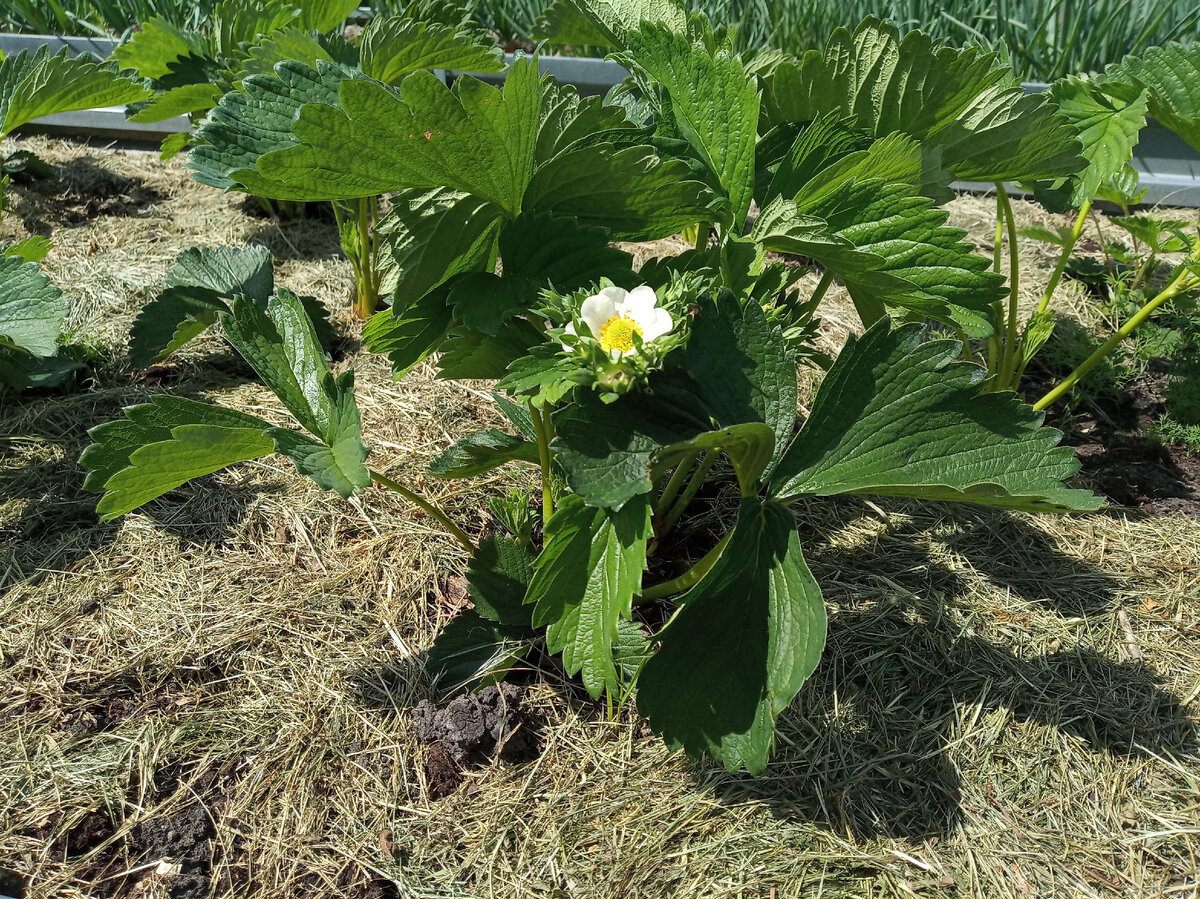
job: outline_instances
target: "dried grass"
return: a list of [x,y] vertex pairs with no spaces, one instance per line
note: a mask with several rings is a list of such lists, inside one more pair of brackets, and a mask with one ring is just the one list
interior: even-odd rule
[[[778,754],[761,777],[732,774],[668,753],[628,708],[613,719],[552,668],[531,676],[527,699],[541,748],[534,761],[477,769],[459,792],[437,803],[428,797],[422,751],[407,728],[407,709],[430,693],[418,656],[464,599],[455,579],[465,562],[457,545],[398,498],[373,490],[349,504],[319,491],[275,458],[202,479],[113,524],[98,524],[77,463],[87,429],[160,388],[130,381],[121,355],[130,320],[183,246],[266,238],[281,260],[279,279],[340,309],[351,282],[326,225],[272,225],[246,217],[239,201],[186,182],[182,167],[40,139],[21,142],[62,163],[76,157],[154,186],[164,196],[150,206],[57,230],[49,270],[76,302],[73,325],[103,353],[94,389],[0,407],[0,866],[30,878],[28,896],[167,895],[180,884],[130,848],[144,823],[199,806],[213,828],[210,895],[262,899],[302,895],[350,897],[1197,896],[1200,838],[1196,705],[1200,692],[1200,523],[1113,513],[1059,519],[900,502],[824,501],[800,509],[801,537],[832,614],[827,658],[780,724]],[[496,418],[482,389],[437,381],[426,368],[395,385],[378,359],[356,359],[366,433],[378,466],[441,497],[470,531],[485,528],[484,495],[521,482],[512,471],[463,486],[422,478],[423,461],[454,437]],[[167,387],[271,416],[278,406],[215,337],[187,351]],[[831,341],[854,321],[844,303],[829,314]],[[98,843],[84,838],[98,819],[114,824]],[[973,200],[957,201],[954,214],[969,219]]]

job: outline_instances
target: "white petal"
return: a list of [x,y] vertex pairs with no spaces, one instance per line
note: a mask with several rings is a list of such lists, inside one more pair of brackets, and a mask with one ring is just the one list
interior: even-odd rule
[[642,331],[642,339],[647,342],[655,340],[672,330],[674,323],[672,316],[664,309],[654,309],[651,314],[644,320],[639,320],[638,324]]
[[603,292],[586,298],[581,306],[580,318],[588,327],[593,337],[599,338],[601,327],[617,314],[616,304],[612,297]]
[[629,292],[625,299],[623,313],[632,318],[642,326],[643,321],[648,322],[652,319],[657,300],[654,290],[648,286],[643,285]]

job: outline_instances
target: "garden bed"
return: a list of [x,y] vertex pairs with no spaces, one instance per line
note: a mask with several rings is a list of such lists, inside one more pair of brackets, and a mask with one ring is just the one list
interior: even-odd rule
[[[276,282],[319,297],[335,313],[340,368],[354,358],[364,434],[376,469],[424,487],[474,534],[488,524],[484,495],[524,481],[511,466],[463,487],[423,476],[424,463],[458,436],[499,420],[483,384],[436,381],[429,366],[394,384],[384,360],[357,355],[356,331],[344,309],[352,280],[331,225],[319,218],[279,224],[252,214],[244,199],[189,182],[182,161],[38,138],[13,142],[60,166],[60,184],[14,186],[4,239],[52,230],[55,247],[44,268],[75,302],[68,328],[95,351],[94,383],[63,398],[29,394],[0,405],[0,654],[0,893],[30,896],[487,896],[556,897],[874,895],[1154,896],[1196,889],[1197,698],[1200,694],[1200,522],[1153,505],[1062,519],[902,501],[826,500],[806,507],[802,543],[830,610],[829,651],[781,722],[776,755],[755,778],[670,755],[629,708],[610,714],[550,664],[517,678],[533,759],[460,767],[424,748],[414,734],[410,710],[431,696],[419,655],[466,601],[461,548],[399,498],[375,489],[344,503],[273,457],[199,480],[117,522],[99,524],[77,460],[90,426],[113,419],[122,407],[168,389],[278,419],[278,403],[219,337],[202,337],[169,363],[131,377],[123,354],[131,322],[183,247],[265,243],[276,258]],[[990,246],[992,202],[968,196],[951,203],[952,221]],[[828,347],[836,347],[857,319],[841,294],[822,309]],[[1023,293],[1034,302],[1054,257],[1030,242]],[[1047,213],[1018,202],[1022,224],[1049,224]],[[1066,284],[1062,303],[1087,311],[1082,290]]]

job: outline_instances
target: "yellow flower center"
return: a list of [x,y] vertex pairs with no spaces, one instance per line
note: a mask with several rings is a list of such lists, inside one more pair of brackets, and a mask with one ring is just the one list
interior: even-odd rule
[[633,350],[633,334],[642,335],[642,331],[635,321],[630,318],[615,315],[602,325],[598,336],[601,347],[607,352],[617,351],[623,353]]

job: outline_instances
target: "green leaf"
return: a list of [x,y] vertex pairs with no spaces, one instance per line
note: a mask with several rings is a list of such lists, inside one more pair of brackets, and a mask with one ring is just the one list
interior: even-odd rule
[[222,311],[228,311],[228,306],[208,288],[181,286],[167,288],[141,310],[131,326],[129,347],[130,363],[134,368],[143,369],[165,358],[214,324]]
[[920,140],[923,152],[935,155],[958,179],[970,181],[1035,180],[1070,175],[1084,166],[1072,128],[1042,96],[1026,95],[1011,68],[994,54],[971,48],[934,47],[929,36],[913,29],[901,37],[894,26],[868,17],[851,33],[842,28],[834,32],[822,50],[809,50],[796,62],[779,64],[767,79],[765,102],[770,124],[810,122],[829,112],[852,118],[855,126],[878,138],[898,131]]
[[1101,185],[1123,170],[1132,158],[1141,130],[1145,126],[1148,98],[1146,92],[1119,83],[1087,80],[1076,76],[1067,76],[1053,83],[1047,92],[1049,99],[1067,119],[1075,130],[1082,145],[1082,155],[1089,164],[1069,180],[1073,187],[1069,203],[1072,208],[1078,208],[1095,197]]
[[659,116],[668,118],[674,132],[685,139],[711,172],[731,202],[733,228],[739,234],[749,209],[753,193],[759,107],[759,91],[756,81],[748,76],[737,56],[726,48],[712,49],[665,24],[649,22],[626,32],[622,41],[629,51],[614,57],[632,72],[645,94],[651,97],[670,97],[659,104]]
[[857,339],[850,339],[819,388],[809,417],[776,468],[772,480],[772,494],[785,497],[855,493],[906,496],[935,500],[958,500],[1029,511],[1093,510],[1100,502],[1090,491],[1062,487],[1062,482],[1080,467],[1071,447],[1056,447],[1062,433],[1042,426],[1043,415],[1022,404],[1011,393],[978,393],[983,371],[973,364],[957,362],[962,346],[956,341],[921,341],[923,327],[916,324],[892,330],[886,318]]
[[707,207],[712,197],[710,189],[701,182],[691,179],[688,167],[678,160],[663,159],[647,146],[634,146],[617,150],[610,144],[598,144],[564,152],[539,167],[525,194],[524,207],[605,228],[614,240],[643,241],[667,237],[696,222],[712,220],[712,211]]
[[446,305],[446,291],[437,291],[428,294],[407,308],[386,310],[375,314],[363,327],[362,339],[365,347],[371,352],[388,355],[392,365],[393,378],[399,380],[438,348],[450,327],[452,319],[451,309]]
[[42,116],[70,111],[137,102],[151,95],[149,90],[117,71],[115,64],[99,64],[84,57],[73,57],[65,46],[58,55],[50,55],[48,47],[44,46],[31,56],[27,51],[0,60],[0,137],[7,135],[16,128]]
[[486,269],[494,259],[496,243],[503,213],[497,206],[464,192],[445,188],[437,188],[430,190],[404,190],[393,198],[390,211],[378,225],[377,232],[382,236],[379,264],[382,275],[381,290],[395,294],[397,306],[401,308],[413,303],[450,278],[463,272]]
[[246,78],[238,90],[225,94],[198,131],[198,145],[190,152],[189,161],[195,180],[222,189],[240,188],[256,195],[276,199],[299,200],[311,199],[306,184],[312,177],[301,177],[298,184],[266,177],[257,167],[258,160],[267,153],[295,146],[298,142],[292,131],[292,125],[301,108],[307,104],[337,105],[340,85],[345,78],[355,76],[332,64],[319,61],[315,68],[296,61],[285,61],[275,66],[275,75],[259,75]]
[[347,499],[356,488],[366,488],[371,482],[370,472],[363,463],[369,452],[361,438],[361,421],[353,390],[354,371],[348,371],[335,380],[331,379],[332,411],[334,415],[327,428],[322,442],[288,429],[272,428],[266,432],[274,441],[276,450],[289,458],[301,473],[308,476],[324,489],[333,491]]
[[387,84],[395,84],[407,75],[419,70],[441,68],[472,72],[500,72],[504,66],[503,51],[482,30],[458,28],[444,24],[417,20],[404,15],[375,17],[360,37],[361,68],[366,75]]
[[541,332],[522,320],[517,320],[496,335],[490,335],[474,330],[464,330],[444,343],[438,361],[439,379],[498,379],[504,376],[513,362],[526,355],[531,347],[542,342]]
[[[958,326],[977,337],[990,333],[991,304],[1006,293],[1003,278],[991,271],[987,259],[974,253],[971,245],[963,241],[964,231],[943,226],[949,215],[926,198],[914,195],[911,185],[874,179],[845,181],[804,206],[779,198],[762,212],[751,235],[769,249],[807,254],[841,275],[866,324],[873,324],[878,315],[867,312],[884,304],[906,308],[920,315]],[[814,223],[815,218],[824,223],[824,229]]]
[[484,473],[510,461],[518,460],[537,464],[539,460],[537,445],[517,436],[511,435],[493,428],[488,428],[461,439],[437,456],[429,465],[429,472],[437,477],[450,478],[469,477]]
[[780,327],[768,321],[758,302],[747,302],[742,306],[727,292],[722,291],[714,301],[706,297],[699,300],[686,351],[686,366],[696,380],[699,394],[718,422],[726,426],[755,421],[766,423],[774,437],[774,446],[782,450],[789,439],[796,421],[798,400],[795,361],[784,344]]
[[220,313],[230,311],[224,301],[240,295],[264,305],[274,288],[271,254],[264,246],[252,246],[244,248],[190,248],[181,252],[165,278],[165,290],[144,307],[135,320],[130,333],[130,360],[135,367],[143,368],[168,356],[216,322]]
[[359,5],[358,0],[304,0],[294,4],[299,13],[294,23],[295,28],[306,31],[328,32],[341,27],[350,15],[355,13]]
[[672,391],[660,381],[653,393],[630,393],[611,403],[604,403],[594,391],[582,394],[578,401],[554,413],[556,460],[564,469],[569,487],[590,505],[618,510],[635,497],[652,490],[651,466],[654,456],[665,447],[692,439],[711,430],[710,421],[694,400],[679,391]]
[[464,610],[444,627],[426,656],[425,666],[439,689],[450,692],[498,683],[532,648],[535,636],[529,628],[496,624],[485,620],[474,610]]
[[110,478],[130,465],[130,456],[138,447],[170,440],[173,429],[186,425],[202,425],[229,430],[258,429],[261,433],[270,425],[255,416],[184,398],[158,394],[149,403],[126,407],[124,411],[126,418],[101,424],[88,431],[93,443],[86,448],[80,459],[81,464],[90,471],[84,482],[84,490],[101,493]]
[[451,187],[493,203],[511,215],[517,213],[533,170],[533,155],[542,91],[535,62],[521,59],[509,69],[502,91],[468,76],[456,80],[453,91],[427,70],[407,76],[398,91],[367,79],[347,79],[340,84],[338,106],[315,103],[304,104],[291,129],[298,145],[264,153],[257,163],[262,176],[304,190],[306,199],[332,199],[362,197],[408,188]]
[[137,112],[128,116],[130,121],[142,123],[160,122],[182,115],[188,116],[212,109],[220,100],[224,92],[218,85],[205,83],[181,85],[165,91],[139,107]]
[[229,428],[203,424],[190,424],[172,428],[170,439],[141,446],[131,453],[128,467],[114,474],[105,484],[106,492],[96,506],[103,522],[126,513],[194,478],[217,471],[237,462],[252,460],[274,452],[276,444],[259,428]]
[[160,162],[166,163],[189,145],[191,138],[191,134],[187,132],[181,132],[179,133],[171,134],[164,138],[160,147]]
[[600,142],[595,137],[602,135],[610,139],[618,132],[625,131],[631,135],[644,133],[627,118],[624,107],[605,103],[601,97],[581,98],[573,85],[548,80],[544,85],[541,116],[535,153],[535,163],[539,166],[581,141]]
[[338,417],[331,376],[311,322],[299,299],[290,291],[283,290],[269,301],[267,309],[252,301],[240,298],[234,301],[231,312],[220,315],[225,335],[300,424],[315,435],[326,439]]
[[546,526],[546,545],[535,564],[535,570],[525,602],[534,605],[533,620],[535,626],[547,625],[547,647],[553,652],[561,652],[568,675],[582,672],[584,685],[593,697],[621,689],[612,654],[620,617],[629,618],[633,594],[640,592],[641,576],[645,563],[646,540],[650,532],[650,502],[643,497],[616,512],[588,507],[578,496],[566,495]]
[[820,591],[804,560],[791,513],[780,503],[743,498],[730,542],[710,572],[681,600],[682,610],[660,634],[661,648],[645,665],[638,681],[638,709],[671,746],[684,748],[693,757],[706,752],[731,771],[743,766],[753,774],[765,768],[773,741],[775,719],[787,707],[820,660],[826,633],[826,617]]
[[140,77],[157,80],[166,77],[174,70],[172,65],[191,55],[206,55],[212,51],[204,35],[182,29],[159,17],[153,17],[142,22],[139,30],[126,42],[114,49],[113,57],[123,69],[133,69]]
[[1130,79],[1148,92],[1148,110],[1153,117],[1180,136],[1193,147],[1200,150],[1200,44],[1182,44],[1173,42],[1161,47],[1150,47],[1138,56],[1126,56],[1119,64],[1109,67],[1108,73]]
[[643,21],[660,24],[664,27],[680,33],[686,32],[688,25],[687,9],[675,0],[571,0],[575,7],[605,39],[600,41],[589,39],[583,43],[623,47],[627,32],[639,28]]
[[613,45],[610,36],[596,26],[588,16],[582,12],[574,0],[555,0],[535,21],[531,37],[537,41],[544,41],[554,45],[580,47],[590,46],[607,47]]
[[57,354],[47,357],[36,357],[15,348],[0,345],[0,395],[7,389],[18,391],[29,389],[52,389],[61,387],[71,375],[86,368],[84,364],[74,359],[61,348]]
[[57,340],[62,323],[69,309],[69,302],[35,263],[27,262],[19,255],[9,255],[0,256],[0,345],[8,344],[40,357],[51,357],[57,350]]
[[335,61],[318,36],[310,32],[293,27],[289,27],[273,33],[247,50],[248,57],[241,62],[240,70],[237,74],[237,81],[254,74],[274,74],[274,66],[286,60],[294,60],[314,67],[319,60],[331,63]]
[[471,599],[479,615],[502,624],[531,626],[533,608],[525,603],[525,597],[534,574],[535,555],[521,542],[501,536],[491,535],[481,541],[468,566],[467,579],[471,589]]
[[46,257],[53,246],[48,239],[39,235],[35,235],[17,242],[4,250],[1,256],[21,259],[28,263],[39,263]]
[[260,244],[245,247],[189,248],[179,253],[165,280],[165,287],[185,286],[206,288],[225,299],[243,296],[264,304],[275,289],[270,250]]

